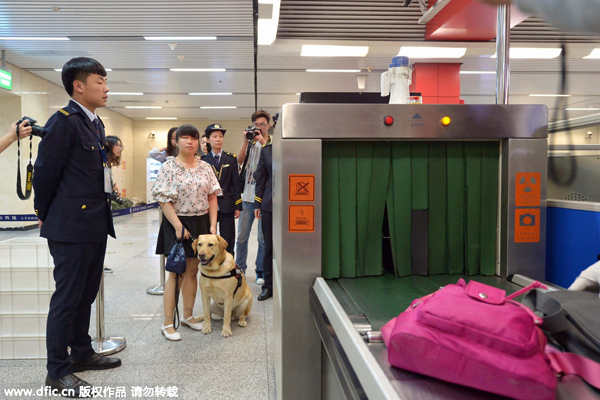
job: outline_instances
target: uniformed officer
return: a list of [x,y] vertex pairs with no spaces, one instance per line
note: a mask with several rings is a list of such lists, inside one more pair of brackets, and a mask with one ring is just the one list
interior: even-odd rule
[[272,146],[270,142],[263,146],[255,174],[256,183],[254,209],[255,217],[260,220],[264,237],[265,250],[263,263],[264,281],[261,294],[256,298],[261,302],[273,296],[273,243],[272,214],[273,208],[272,177]]
[[47,371],[46,385],[66,394],[66,390],[71,390],[70,395],[79,396],[80,387],[90,385],[76,376],[72,372],[112,368],[122,365],[120,359],[104,357],[95,353],[91,345],[91,338],[88,333],[90,321],[91,306],[97,294],[102,275],[108,234],[115,237],[109,195],[112,189],[110,169],[106,159],[104,125],[94,110],[107,104],[108,91],[105,68],[97,60],[82,57],[72,59],[65,64],[62,70],[63,85],[72,99],[68,105],[54,114],[45,125],[34,168],[33,184],[35,196],[34,205],[41,229],[40,236],[47,238],[50,252],[54,260],[54,275],[56,289],[51,299],[47,322],[46,338],[47,348]]
[[210,124],[205,130],[205,137],[207,138],[209,146],[207,154],[201,159],[212,166],[223,192],[218,197],[218,204],[219,208],[218,217],[220,234],[228,243],[227,251],[234,255],[235,239],[235,219],[239,218],[240,213],[242,209],[241,190],[241,183],[239,179],[237,157],[233,154],[222,150],[224,135],[226,131],[220,124]]

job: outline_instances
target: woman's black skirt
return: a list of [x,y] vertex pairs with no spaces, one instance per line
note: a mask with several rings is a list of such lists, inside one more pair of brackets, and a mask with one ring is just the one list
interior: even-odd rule
[[[183,241],[184,248],[187,258],[195,258],[196,256],[192,248],[192,241],[200,235],[205,234],[210,234],[210,224],[209,213],[199,216],[178,216],[178,217],[186,229],[190,232],[191,238]],[[157,241],[156,254],[161,254],[168,255],[177,238],[176,239],[175,229],[165,216],[163,215]]]

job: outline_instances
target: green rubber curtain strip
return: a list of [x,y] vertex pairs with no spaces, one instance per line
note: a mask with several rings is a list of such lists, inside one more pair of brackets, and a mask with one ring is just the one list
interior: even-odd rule
[[358,255],[357,276],[364,276],[364,267],[366,260],[366,248],[365,244],[367,240],[367,231],[369,222],[369,207],[370,189],[371,171],[373,164],[373,160],[374,146],[373,142],[359,142],[357,148],[357,171],[356,175],[357,197],[357,245]]
[[369,196],[368,211],[368,221],[365,242],[358,244],[365,247],[365,262],[363,266],[363,274],[367,276],[380,275],[383,271],[382,238],[383,220],[385,208],[387,188],[389,181],[391,158],[391,147],[389,142],[374,142],[371,175],[369,181],[369,189],[367,192]]
[[447,225],[448,271],[451,274],[458,274],[463,272],[465,263],[464,254],[464,234],[465,226],[464,215],[465,167],[464,142],[447,142],[447,149]]
[[429,268],[429,274],[440,274],[447,273],[446,244],[447,216],[446,212],[447,194],[447,161],[446,142],[431,142],[429,145],[429,174],[428,178],[429,186]]
[[481,256],[481,243],[480,239],[481,235],[481,205],[482,175],[481,146],[481,142],[465,142],[466,170],[467,202],[466,207],[467,215],[466,232],[467,236],[466,245],[466,264],[465,273],[468,275],[479,273]]
[[412,178],[411,182],[412,186],[412,210],[424,210],[428,209],[428,142],[411,142],[411,174]]
[[323,156],[322,165],[322,269],[322,273],[325,278],[336,278],[340,276],[340,262],[341,258],[340,253],[340,219],[339,206],[340,202],[339,183],[339,158],[338,143],[334,142],[323,142],[322,151]]
[[481,205],[481,260],[480,273],[484,275],[494,275],[496,271],[496,238],[498,203],[498,186],[499,156],[499,142],[493,141],[489,142],[482,142],[482,182]]
[[341,252],[340,256],[341,270],[337,272],[345,277],[355,277],[358,265],[357,250],[357,155],[357,142],[338,142],[339,150],[339,182],[340,202],[335,206],[339,209],[340,227],[340,232],[339,239]]
[[399,276],[411,275],[411,233],[409,229],[411,225],[411,159],[410,155],[411,151],[411,146],[410,142],[392,142],[392,159],[390,179],[391,184],[388,190],[388,198],[392,198],[392,202],[388,201],[388,220],[390,228],[391,241],[395,274]]

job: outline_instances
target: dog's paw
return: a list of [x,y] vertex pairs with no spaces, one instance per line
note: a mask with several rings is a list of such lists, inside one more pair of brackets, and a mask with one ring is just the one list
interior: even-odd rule
[[241,320],[241,318],[238,322],[238,326],[242,327],[246,327],[247,326],[247,322],[245,320]]
[[231,329],[227,329],[225,327],[222,331],[221,336],[224,337],[228,337],[232,336],[232,332]]
[[212,331],[211,325],[209,323],[207,326],[206,321],[201,331],[204,334],[210,334]]

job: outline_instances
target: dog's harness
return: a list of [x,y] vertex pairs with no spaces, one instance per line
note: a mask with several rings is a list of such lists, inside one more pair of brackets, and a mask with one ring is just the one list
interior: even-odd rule
[[234,291],[233,296],[234,297],[240,287],[241,287],[242,283],[242,277],[244,273],[241,269],[236,267],[228,272],[226,275],[220,276],[208,276],[201,272],[201,275],[206,278],[213,279],[227,279],[233,277],[237,278],[237,285]]

